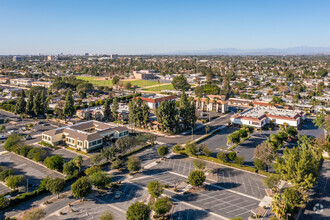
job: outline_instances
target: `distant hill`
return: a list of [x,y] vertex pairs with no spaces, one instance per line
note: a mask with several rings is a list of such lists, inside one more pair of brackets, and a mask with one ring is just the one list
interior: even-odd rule
[[224,48],[208,50],[192,51],[179,51],[171,53],[169,54],[174,55],[318,55],[316,54],[325,55],[330,55],[330,47],[291,47],[293,48],[277,49],[273,48],[257,49],[245,50],[233,48]]

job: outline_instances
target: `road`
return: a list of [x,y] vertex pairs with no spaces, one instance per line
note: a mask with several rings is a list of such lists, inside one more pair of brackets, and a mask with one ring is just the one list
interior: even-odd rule
[[320,176],[317,183],[312,190],[310,197],[310,200],[307,205],[305,209],[299,219],[302,220],[318,220],[329,219],[330,217],[330,180],[329,182],[330,176],[330,161],[325,160],[323,163],[321,170]]
[[[205,126],[206,124],[200,124],[193,132],[193,136],[191,130],[189,130],[183,134],[179,135],[171,136],[158,136],[157,141],[173,145],[178,143],[182,144],[193,139],[196,139],[206,134],[205,130]],[[222,116],[214,120],[207,124],[210,127],[210,132],[224,125],[227,125],[229,121],[231,116],[233,115],[232,113],[228,113],[228,114]]]

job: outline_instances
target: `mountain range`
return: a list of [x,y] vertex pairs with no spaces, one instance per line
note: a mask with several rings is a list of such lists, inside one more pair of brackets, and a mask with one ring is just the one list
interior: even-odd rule
[[178,51],[171,53],[168,54],[171,55],[330,55],[330,47],[307,47],[304,46],[300,47],[296,47],[281,49],[270,48],[260,49],[246,49],[248,50],[233,48],[223,48],[208,50],[186,51]]

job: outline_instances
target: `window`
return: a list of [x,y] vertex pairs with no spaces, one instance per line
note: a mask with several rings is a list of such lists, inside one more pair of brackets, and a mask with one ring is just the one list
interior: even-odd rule
[[258,122],[252,122],[252,125],[260,125],[260,123]]

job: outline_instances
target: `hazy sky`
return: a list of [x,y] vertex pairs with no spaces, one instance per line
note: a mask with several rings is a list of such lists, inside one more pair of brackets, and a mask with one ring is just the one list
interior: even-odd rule
[[92,53],[105,53],[134,54],[205,50],[220,48],[254,49],[263,48],[283,48],[299,46],[313,46],[330,47],[330,1],[312,0],[308,1],[300,0],[204,0],[103,0],[8,0],[0,0],[0,54],[47,54],[70,53],[74,54],[87,52]]

